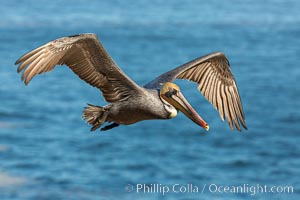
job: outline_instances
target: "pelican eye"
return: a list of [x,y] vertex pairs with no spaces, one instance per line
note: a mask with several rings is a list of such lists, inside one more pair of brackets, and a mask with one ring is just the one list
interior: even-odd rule
[[173,95],[177,95],[177,91],[178,92],[176,89],[170,88],[170,90],[169,91],[165,93],[165,96],[169,98]]
[[171,91],[169,91],[165,93],[165,96],[169,98],[173,95]]
[[178,91],[175,89],[173,89],[172,94],[172,95],[176,95]]

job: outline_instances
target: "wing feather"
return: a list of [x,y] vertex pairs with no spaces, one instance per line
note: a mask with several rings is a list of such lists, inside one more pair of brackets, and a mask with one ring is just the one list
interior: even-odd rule
[[217,87],[216,86],[217,82],[217,78],[215,76],[214,79],[212,83],[213,84],[212,89],[209,95],[209,102],[212,102],[213,107],[216,109],[217,109],[216,96],[216,91]]
[[224,85],[221,85],[221,95],[223,103],[225,114],[225,116],[231,129],[235,128],[233,126],[233,124],[231,118],[231,117],[229,109],[228,101],[226,100],[228,100],[226,95],[225,92]]
[[[201,72],[203,73],[200,75],[200,82],[198,88],[201,92],[204,88],[206,83],[207,83],[206,81],[208,77],[208,76],[205,75],[208,73],[209,69],[209,67],[205,67],[207,68]],[[177,77],[180,78],[184,78],[182,77]]]
[[134,94],[141,92],[141,88],[128,77],[126,75],[114,62],[104,48],[95,34],[83,34],[79,35],[61,38],[50,42],[29,52],[18,59],[15,64],[19,64],[18,72],[24,70],[21,77],[27,86],[35,75],[44,73],[53,70],[56,65],[67,65],[80,78],[89,84],[100,89],[105,99],[110,102],[125,100]]
[[217,52],[198,58],[176,68],[172,70],[161,75],[146,85],[145,87],[150,88],[158,88],[160,84],[168,81],[172,82],[176,79],[184,79],[192,81],[198,83],[198,89],[211,104],[219,111],[220,117],[224,122],[225,117],[231,129],[234,129],[234,125],[240,132],[240,123],[246,130],[247,128],[245,121],[245,118],[241,101],[234,77],[230,69],[229,63],[225,55],[221,52]]
[[234,106],[237,116],[237,117],[244,128],[247,129],[246,123],[245,123],[244,119],[244,115],[242,110],[240,109],[239,102],[238,102],[240,98],[236,96],[239,94],[235,92],[234,93],[234,89],[233,87],[229,87],[229,91],[233,99],[233,102]]
[[213,76],[212,77],[213,72],[211,69],[206,75],[206,77],[208,77],[205,84],[205,88],[203,90],[204,95],[208,100],[211,84],[212,86],[212,82]]
[[229,109],[231,117],[231,121],[233,121],[235,125],[236,128],[240,131],[241,131],[240,126],[238,121],[237,116],[236,110],[234,106],[234,99],[232,97],[231,93],[229,91],[228,87],[225,87],[225,91],[227,96],[229,107]]
[[29,54],[32,56],[26,56],[25,58],[29,57],[28,58],[27,60],[24,60],[23,56],[22,59],[18,60],[20,61],[15,63],[17,64],[21,63],[20,64],[17,71],[18,73],[24,69],[24,67],[25,67],[32,62],[42,54],[44,53],[41,51],[35,54]]
[[208,97],[209,102],[211,102],[216,109],[216,104],[214,104],[214,96],[216,87],[215,86],[216,82],[216,78],[213,73],[212,78],[212,80],[210,86],[209,94],[207,95]]

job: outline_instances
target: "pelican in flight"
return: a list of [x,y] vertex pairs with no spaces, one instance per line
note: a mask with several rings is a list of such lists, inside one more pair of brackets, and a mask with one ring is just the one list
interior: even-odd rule
[[54,40],[27,53],[18,59],[15,64],[19,66],[17,72],[23,71],[21,78],[27,85],[35,75],[50,71],[54,69],[56,65],[66,65],[81,79],[92,86],[98,88],[102,93],[105,99],[109,104],[105,106],[97,106],[89,104],[85,107],[82,117],[92,126],[91,131],[94,131],[106,122],[111,123],[100,130],[107,130],[121,125],[129,125],[143,120],[158,119],[170,119],[176,116],[179,111],[183,112],[192,121],[208,131],[210,126],[199,115],[189,103],[183,95],[180,89],[173,81],[176,79],[184,79],[198,83],[198,89],[204,96],[218,111],[222,120],[226,118],[231,129],[235,127],[241,132],[241,126],[247,129],[242,105],[236,82],[230,69],[228,60],[222,52],[213,53],[193,60],[159,76],[144,86],[139,86],[124,73],[113,60],[107,52],[95,34],[81,34]]

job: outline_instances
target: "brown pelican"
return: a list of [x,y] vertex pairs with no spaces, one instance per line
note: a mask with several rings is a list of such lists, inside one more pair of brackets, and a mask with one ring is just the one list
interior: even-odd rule
[[106,101],[111,103],[103,107],[89,104],[84,110],[82,117],[92,126],[91,131],[94,131],[107,121],[112,123],[100,130],[107,130],[122,124],[126,125],[135,123],[139,121],[153,119],[171,119],[177,115],[178,110],[183,112],[188,118],[205,129],[209,129],[208,124],[202,119],[188,102],[182,94],[179,87],[172,82],[176,79],[185,79],[198,83],[198,89],[214,107],[219,113],[222,120],[226,118],[231,129],[237,128],[241,132],[240,124],[247,130],[245,118],[241,101],[234,77],[230,70],[229,63],[224,54],[220,52],[214,53],[201,57],[195,59],[161,75],[149,83],[142,87],[138,85],[133,81],[120,69],[107,52],[95,34],[81,34],[57,39],[46,44],[27,53],[17,60],[15,64],[19,64],[18,72],[24,70],[21,78],[27,85],[35,75],[53,70],[56,65],[67,65],[80,78],[89,84],[99,89],[102,93]]

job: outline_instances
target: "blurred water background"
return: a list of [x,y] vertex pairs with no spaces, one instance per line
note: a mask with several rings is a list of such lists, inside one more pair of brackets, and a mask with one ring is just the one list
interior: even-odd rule
[[[300,105],[300,68],[300,2],[296,0],[282,0],[208,1],[184,0],[123,1],[119,0],[103,1],[32,0],[24,1],[11,0],[2,2],[0,8],[0,199],[18,200],[23,199],[90,199],[254,199],[300,199],[300,157],[299,137]],[[231,131],[227,123],[221,121],[218,114],[196,89],[196,84],[183,81],[177,82],[190,102],[211,126],[210,132],[206,132],[181,114],[172,120],[162,121],[146,121],[128,126],[121,126],[108,132],[89,132],[90,127],[81,120],[81,112],[86,103],[101,105],[106,104],[98,90],[89,86],[79,79],[66,67],[57,68],[51,73],[35,77],[28,88],[21,82],[14,63],[17,58],[28,51],[56,38],[86,32],[96,33],[110,54],[119,65],[133,80],[142,85],[161,73],[197,57],[216,51],[223,51],[228,57],[240,91],[249,130],[242,133]],[[293,193],[228,193],[210,192],[207,187],[203,193],[201,191],[204,184],[229,185],[242,185],[293,186]],[[138,183],[150,186],[155,183],[170,186],[192,184],[199,187],[199,192],[168,193],[164,196],[160,193],[126,192],[123,188],[128,184],[132,184],[134,190]]]

